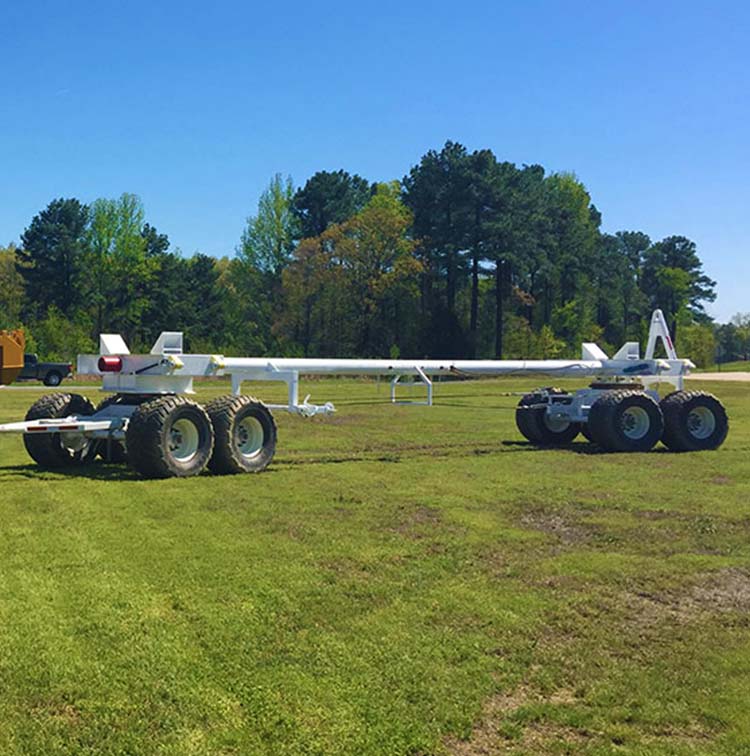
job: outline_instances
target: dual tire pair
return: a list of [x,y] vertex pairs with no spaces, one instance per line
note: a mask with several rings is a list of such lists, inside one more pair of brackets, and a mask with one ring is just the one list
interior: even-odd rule
[[199,474],[207,467],[216,474],[231,474],[262,471],[269,464],[275,453],[277,430],[271,412],[260,402],[247,396],[224,396],[213,401],[204,408],[182,397],[169,396],[143,401],[138,397],[119,395],[107,399],[95,408],[87,398],[76,394],[53,394],[41,398],[28,410],[26,421],[45,418],[86,417],[105,409],[133,402],[138,405],[130,417],[125,442],[92,439],[78,433],[24,434],[24,443],[29,454],[41,466],[51,468],[90,463],[98,455],[112,462],[127,462],[143,476],[151,478],[186,477]]
[[148,478],[187,477],[199,474],[207,467],[215,474],[233,474],[262,471],[269,465],[275,453],[277,430],[271,412],[260,402],[248,396],[227,396],[218,398],[204,407],[179,396],[162,397],[140,404],[130,418],[126,434],[128,462],[138,473]]
[[529,394],[522,398],[516,413],[517,425],[522,434],[533,443],[543,446],[563,446],[572,442],[579,432],[605,451],[649,451],[660,439],[671,451],[692,451],[716,449],[725,441],[728,430],[728,419],[722,403],[711,394],[695,391],[678,391],[667,396],[658,403],[642,391],[624,390],[604,393],[591,407],[586,424],[577,424],[548,417],[540,394]]

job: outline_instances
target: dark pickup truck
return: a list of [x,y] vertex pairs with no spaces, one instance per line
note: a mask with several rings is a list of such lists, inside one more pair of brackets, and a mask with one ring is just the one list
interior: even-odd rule
[[39,362],[36,354],[24,354],[24,366],[16,380],[20,381],[25,380],[39,380],[48,386],[56,386],[60,384],[64,378],[72,376],[72,372],[73,366],[68,363],[59,363]]

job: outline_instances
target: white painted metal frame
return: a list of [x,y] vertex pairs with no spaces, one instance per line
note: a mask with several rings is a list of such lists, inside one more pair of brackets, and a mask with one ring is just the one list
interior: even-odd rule
[[433,382],[421,367],[416,366],[415,371],[420,383],[426,387],[426,398],[424,401],[408,400],[397,400],[396,393],[396,387],[403,375],[399,374],[395,375],[390,382],[391,399],[391,403],[431,406],[433,405]]
[[[404,360],[285,358],[239,358],[220,355],[191,355],[182,352],[182,333],[163,332],[148,355],[132,355],[119,334],[100,335],[100,354],[78,356],[78,375],[100,375],[103,390],[110,393],[147,395],[192,394],[194,377],[231,376],[232,393],[239,396],[244,382],[282,381],[287,384],[287,403],[267,406],[306,416],[333,413],[335,409],[331,402],[322,405],[310,404],[309,395],[299,402],[299,375],[372,375],[390,377],[391,402],[396,402],[396,387],[402,377],[414,377],[426,386],[426,401],[411,403],[433,405],[433,377],[441,375],[477,376],[546,376],[554,378],[594,378],[609,384],[636,381],[648,387],[658,382],[666,382],[682,390],[684,376],[694,366],[691,361],[677,358],[662,311],[656,310],[652,316],[645,358],[641,358],[637,342],[628,342],[611,359],[595,344],[587,343],[582,346],[582,360]],[[76,426],[72,431],[97,437],[122,438],[135,406],[123,404],[111,406],[91,417],[32,421],[0,425],[0,432],[64,432],[62,426]],[[573,398],[566,404],[550,400],[547,411],[552,415],[585,423],[591,404],[601,392],[596,389],[583,389],[568,396]],[[104,356],[115,356],[121,359],[121,369],[115,373],[99,371],[99,359]],[[663,341],[668,359],[654,359],[658,339]]]

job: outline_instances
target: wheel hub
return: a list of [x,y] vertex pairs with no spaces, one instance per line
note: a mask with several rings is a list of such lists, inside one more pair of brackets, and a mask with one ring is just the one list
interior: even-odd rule
[[169,450],[172,456],[179,462],[187,462],[193,458],[198,451],[199,443],[199,433],[198,429],[194,423],[186,418],[182,418],[175,421],[170,430],[169,439]]
[[621,419],[621,428],[624,435],[631,440],[638,440],[644,437],[649,431],[651,424],[650,418],[646,410],[641,407],[633,406],[626,409],[623,413]]
[[261,422],[255,417],[248,416],[243,418],[237,423],[236,432],[236,443],[239,453],[244,457],[249,459],[258,455],[263,450],[264,436],[264,431]]
[[562,433],[568,429],[570,425],[570,421],[564,416],[552,416],[548,414],[545,414],[544,419],[545,424],[550,431],[554,433]]
[[714,413],[706,407],[696,407],[688,414],[687,421],[687,429],[694,438],[702,440],[708,438],[714,433],[716,426],[716,419]]

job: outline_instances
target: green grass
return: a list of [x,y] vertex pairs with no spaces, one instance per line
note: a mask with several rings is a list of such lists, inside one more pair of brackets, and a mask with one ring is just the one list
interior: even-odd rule
[[750,361],[746,360],[737,360],[739,361],[727,362],[719,364],[715,364],[705,368],[698,369],[697,372],[750,372]]
[[[385,382],[322,381],[310,384],[313,401],[333,400],[340,410],[334,417],[305,420],[278,413],[279,449],[273,465],[263,475],[144,482],[122,467],[98,464],[73,474],[39,471],[26,456],[20,436],[0,436],[0,754],[112,753],[209,754],[440,754],[444,753],[737,754],[750,752],[750,392],[745,384],[690,384],[715,391],[727,404],[732,426],[726,445],[714,453],[594,455],[583,442],[563,451],[537,451],[521,441],[512,420],[518,381],[438,384],[434,408],[389,406]],[[22,417],[35,392],[0,390],[0,423]],[[208,400],[222,389],[214,384],[201,388],[199,400]],[[278,386],[260,395],[280,400]]]

